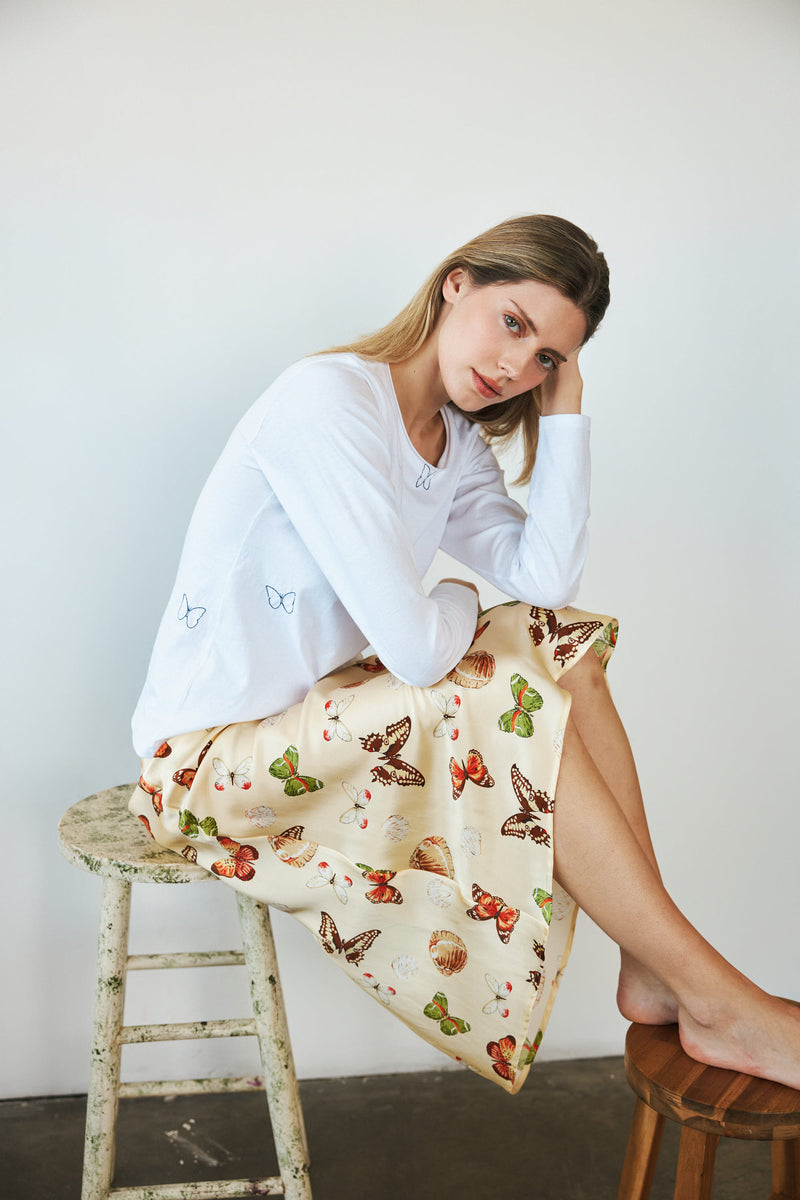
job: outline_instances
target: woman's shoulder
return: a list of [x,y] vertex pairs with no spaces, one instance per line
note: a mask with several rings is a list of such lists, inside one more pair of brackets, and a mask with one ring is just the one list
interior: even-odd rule
[[327,424],[335,415],[336,421],[374,419],[387,410],[390,393],[389,373],[386,364],[364,360],[352,352],[313,355],[297,361],[282,372],[258,399],[243,419],[240,426],[241,432],[253,436],[266,420],[271,426],[286,421],[303,423],[305,432],[310,433],[321,421]]

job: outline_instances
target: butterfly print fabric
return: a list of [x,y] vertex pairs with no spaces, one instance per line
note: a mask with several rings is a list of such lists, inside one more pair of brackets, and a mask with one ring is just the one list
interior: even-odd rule
[[[586,653],[596,653],[604,665],[615,647],[617,626],[613,619],[575,610],[549,610],[511,602],[482,613],[476,640],[447,678],[430,688],[415,688],[394,679],[374,659],[339,670],[324,679],[276,721],[262,719],[165,738],[153,759],[146,759],[130,805],[141,832],[201,866],[230,886],[292,914],[312,932],[327,959],[424,1039],[511,1093],[522,1087],[542,1037],[571,944],[576,906],[553,880],[553,821],[560,754],[570,699],[556,681]],[[265,594],[277,616],[290,617],[293,594],[272,589]],[[203,617],[186,601],[185,622]]]

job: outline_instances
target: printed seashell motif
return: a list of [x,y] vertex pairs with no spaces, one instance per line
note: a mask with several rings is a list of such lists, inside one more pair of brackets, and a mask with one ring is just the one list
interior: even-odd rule
[[303,838],[303,826],[295,826],[267,839],[273,851],[280,860],[290,866],[298,868],[302,867],[309,863],[316,853],[319,847],[318,843]]
[[454,891],[454,885],[437,875],[428,882],[426,889],[427,895],[431,902],[439,907],[444,908],[449,907],[453,899]]
[[276,821],[277,817],[275,809],[270,806],[262,805],[249,808],[245,811],[245,815],[249,823],[258,828],[268,828]]
[[409,860],[410,867],[425,871],[428,871],[454,879],[454,871],[452,855],[446,842],[442,837],[434,835],[423,840],[415,848]]
[[393,971],[398,978],[403,979],[411,978],[417,974],[418,970],[418,965],[417,961],[412,955],[406,954],[400,954],[395,957],[390,964]]
[[451,931],[439,930],[432,933],[429,943],[429,952],[434,965],[441,974],[449,976],[461,971],[466,964],[468,956],[466,945],[459,936]]
[[469,653],[448,673],[447,678],[463,687],[477,689],[484,687],[491,679],[495,673],[496,667],[496,660],[492,654],[484,650],[476,650]]
[[390,840],[400,842],[407,836],[410,827],[408,819],[404,816],[400,814],[392,814],[382,823],[382,829],[384,836]]
[[478,857],[481,853],[481,835],[479,830],[473,826],[468,826],[463,829],[460,843],[463,851],[471,857]]

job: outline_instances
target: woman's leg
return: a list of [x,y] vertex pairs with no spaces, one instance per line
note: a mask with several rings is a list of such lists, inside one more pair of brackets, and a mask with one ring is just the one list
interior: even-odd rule
[[[660,874],[647,823],[636,767],[628,738],[609,691],[605,672],[596,654],[590,651],[559,680],[559,685],[572,695],[571,720],[590,756],[623,813],[646,857],[660,878]],[[623,1016],[632,1021],[654,1024],[666,1024],[678,1021],[678,1005],[669,989],[621,947],[621,965],[617,997],[618,1006]]]
[[681,1041],[686,1051],[700,1061],[754,1074],[800,1088],[800,1010],[764,993],[717,953],[686,920],[666,893],[661,880],[571,721],[567,727],[556,799],[554,823],[555,873],[558,880],[595,922],[631,957],[660,980],[677,1000]]

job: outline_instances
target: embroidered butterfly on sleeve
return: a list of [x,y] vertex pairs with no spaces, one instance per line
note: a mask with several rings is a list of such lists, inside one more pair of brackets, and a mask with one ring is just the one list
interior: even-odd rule
[[529,627],[529,632],[535,646],[539,646],[547,639],[550,643],[557,642],[552,656],[555,662],[562,665],[577,654],[581,644],[591,639],[603,628],[602,622],[587,620],[564,624],[558,621],[554,611],[537,606],[532,606],[530,612],[532,623]]
[[381,904],[386,903],[399,904],[403,903],[403,897],[399,889],[390,882],[396,875],[396,871],[375,869],[364,863],[356,863],[357,867],[362,870],[363,877],[373,886],[366,892],[366,899],[375,904]]
[[358,965],[362,963],[364,956],[381,934],[381,930],[375,929],[368,930],[355,935],[351,938],[344,940],[339,933],[333,918],[327,913],[322,911],[319,934],[324,950],[331,955],[343,956],[347,962],[353,965]]
[[486,921],[495,920],[497,933],[502,943],[507,944],[514,928],[520,916],[520,910],[516,909],[509,905],[501,898],[483,890],[477,883],[473,883],[472,893],[475,904],[465,912],[467,916],[477,921]]
[[204,607],[200,606],[191,607],[186,593],[184,593],[179,607],[178,620],[185,621],[187,628],[191,629],[195,628],[198,623],[208,610]]
[[375,733],[360,738],[361,745],[367,752],[380,754],[380,763],[370,769],[373,782],[379,782],[385,786],[395,782],[400,786],[422,786],[426,783],[424,776],[417,768],[401,759],[399,755],[409,737],[412,725],[411,716],[406,716],[400,720],[387,725],[385,734]]
[[449,763],[451,779],[453,799],[457,800],[461,796],[467,779],[475,784],[484,788],[490,788],[495,786],[495,781],[486,768],[481,752],[471,749],[468,753],[467,758],[460,763],[452,756]]
[[514,763],[511,768],[511,780],[515,795],[520,807],[520,812],[512,815],[501,826],[501,835],[523,839],[528,836],[536,844],[550,845],[550,833],[543,823],[541,814],[551,814],[553,810],[553,802],[545,791],[536,790]]
[[265,587],[270,608],[274,610],[283,609],[283,611],[290,615],[294,612],[296,596],[296,591],[291,591],[283,593],[268,583]]

